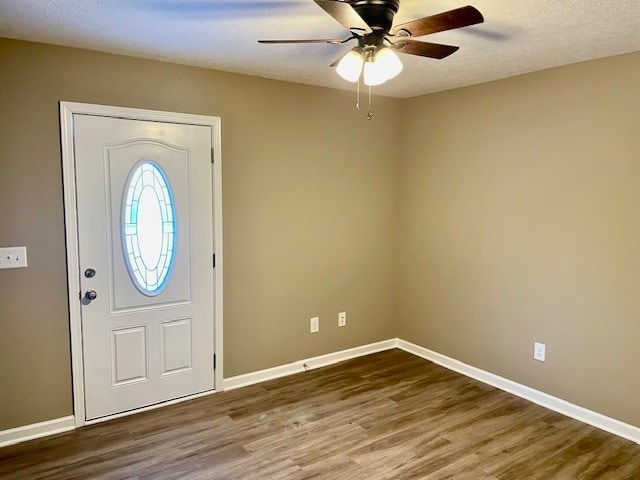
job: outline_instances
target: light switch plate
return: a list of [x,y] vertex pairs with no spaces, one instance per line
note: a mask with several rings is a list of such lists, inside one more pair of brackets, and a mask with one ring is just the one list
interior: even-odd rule
[[27,256],[26,247],[22,246],[23,247],[4,247],[0,248],[0,269],[22,268],[27,267]]

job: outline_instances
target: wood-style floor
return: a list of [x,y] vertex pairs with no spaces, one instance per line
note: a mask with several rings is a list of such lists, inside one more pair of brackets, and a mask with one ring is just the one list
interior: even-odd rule
[[348,361],[344,363],[83,428],[73,432],[0,449],[0,479],[306,479],[356,480],[398,479],[515,480],[536,479],[640,479],[640,446],[606,433],[460,375],[397,349]]

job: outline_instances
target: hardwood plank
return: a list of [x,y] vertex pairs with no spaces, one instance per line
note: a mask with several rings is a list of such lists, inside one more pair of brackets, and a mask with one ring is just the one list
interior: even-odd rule
[[577,479],[640,479],[640,446],[563,416],[397,349],[343,362],[336,365],[94,425],[71,432],[0,449],[0,479],[131,479],[286,479],[377,480],[387,479],[468,480]]

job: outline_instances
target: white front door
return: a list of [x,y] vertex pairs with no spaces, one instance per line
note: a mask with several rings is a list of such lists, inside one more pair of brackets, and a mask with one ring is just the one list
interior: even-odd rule
[[210,126],[128,119],[97,115],[73,114],[73,143],[75,162],[85,408],[86,419],[90,420],[214,389],[214,279],[213,259],[212,130]]

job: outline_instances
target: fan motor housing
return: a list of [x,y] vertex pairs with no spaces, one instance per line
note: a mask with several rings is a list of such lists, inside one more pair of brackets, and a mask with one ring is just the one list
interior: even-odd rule
[[374,31],[380,31],[385,33],[389,32],[393,24],[393,19],[399,8],[399,0],[355,0],[349,2],[353,8]]

